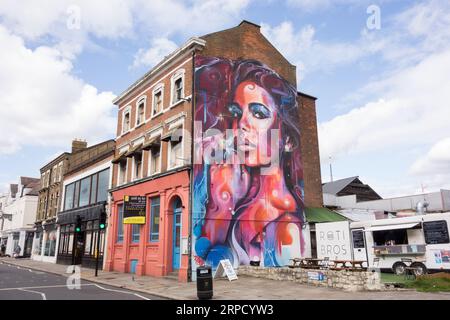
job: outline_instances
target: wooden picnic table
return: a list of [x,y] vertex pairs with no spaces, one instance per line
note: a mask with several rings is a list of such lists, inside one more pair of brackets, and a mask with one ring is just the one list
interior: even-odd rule
[[[334,265],[331,269],[336,270],[348,270],[359,271],[363,271],[367,269],[366,267],[363,267],[363,263],[368,262],[364,260],[333,260],[331,261],[335,264]],[[349,264],[352,266],[347,266],[347,264]]]
[[289,260],[293,261],[293,264],[288,267],[294,268],[297,267],[308,269],[316,269],[321,267],[321,263],[323,260],[324,259],[312,258],[294,258]]

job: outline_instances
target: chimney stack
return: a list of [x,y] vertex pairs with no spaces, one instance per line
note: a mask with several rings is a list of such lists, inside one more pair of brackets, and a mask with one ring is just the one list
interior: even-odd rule
[[76,153],[81,151],[87,148],[87,142],[84,140],[78,139],[74,139],[72,142],[72,153]]

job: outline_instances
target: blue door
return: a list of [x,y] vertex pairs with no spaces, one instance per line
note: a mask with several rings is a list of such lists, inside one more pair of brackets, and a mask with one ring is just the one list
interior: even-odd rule
[[181,230],[181,212],[182,210],[180,201],[176,201],[174,205],[173,236],[173,255],[172,259],[173,263],[173,269],[177,271],[180,267],[180,252]]
[[130,273],[132,274],[136,274],[136,269],[138,262],[138,260],[131,260],[130,263]]

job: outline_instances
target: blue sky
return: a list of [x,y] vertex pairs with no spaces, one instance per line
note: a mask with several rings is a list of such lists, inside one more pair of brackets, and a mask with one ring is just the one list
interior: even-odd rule
[[[334,179],[358,175],[384,197],[418,193],[423,183],[426,192],[450,187],[450,95],[450,63],[450,4],[446,1],[407,1],[305,0],[259,1],[245,0],[165,1],[123,0],[71,1],[49,0],[43,12],[39,2],[0,0],[0,47],[9,49],[0,51],[0,190],[17,180],[20,175],[39,177],[39,168],[58,154],[69,149],[72,138],[84,138],[91,144],[114,137],[116,124],[116,110],[111,101],[163,57],[189,38],[235,26],[243,19],[259,24],[263,33],[297,68],[299,90],[318,97],[317,108],[323,181],[329,181],[329,157],[332,156]],[[367,21],[373,16],[366,11],[371,4],[380,9],[380,29],[368,28]]]

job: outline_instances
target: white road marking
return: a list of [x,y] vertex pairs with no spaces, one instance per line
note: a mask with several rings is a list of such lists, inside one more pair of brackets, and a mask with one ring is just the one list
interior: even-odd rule
[[104,288],[99,285],[96,284],[94,285],[101,289],[107,291],[120,292],[118,293],[132,294],[142,299],[146,300],[150,300],[152,299],[143,296],[139,294],[125,291],[110,289]]
[[24,289],[17,289],[17,290],[21,291],[34,293],[39,294],[41,295],[42,299],[43,300],[47,300],[46,297],[46,295],[44,293],[36,291]]
[[[4,288],[0,288],[0,291],[19,290],[24,289],[32,289],[49,288],[58,288],[67,287],[67,285],[56,285],[52,286],[44,286],[26,287],[20,287]],[[81,286],[93,286],[96,284],[81,284]]]

